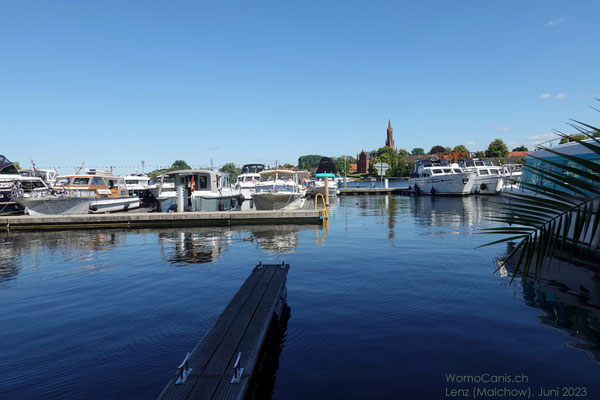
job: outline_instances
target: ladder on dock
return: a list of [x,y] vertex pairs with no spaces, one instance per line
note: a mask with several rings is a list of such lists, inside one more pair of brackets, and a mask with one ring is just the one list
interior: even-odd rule
[[285,286],[289,265],[284,263],[267,265],[259,263],[230,302],[211,329],[193,351],[187,355],[160,395],[160,400],[199,399],[243,399],[248,388],[249,382],[272,319],[280,313],[285,302],[286,290]]

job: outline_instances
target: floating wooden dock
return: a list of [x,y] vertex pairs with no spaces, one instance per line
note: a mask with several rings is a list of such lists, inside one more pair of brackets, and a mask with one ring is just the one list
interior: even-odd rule
[[321,224],[324,215],[323,211],[307,210],[283,211],[253,211],[194,212],[172,213],[123,213],[101,214],[65,215],[33,216],[25,215],[0,217],[0,230],[42,230],[108,228],[125,228],[172,227],[250,225],[279,224]]
[[415,195],[414,191],[407,188],[352,188],[348,189],[341,189],[339,196],[362,195],[397,195],[410,196]]
[[283,263],[275,265],[257,265],[211,329],[193,351],[189,353],[159,396],[160,400],[201,399],[223,400],[228,399],[244,399],[255,365],[272,319],[282,309],[285,299],[285,284],[290,265]]

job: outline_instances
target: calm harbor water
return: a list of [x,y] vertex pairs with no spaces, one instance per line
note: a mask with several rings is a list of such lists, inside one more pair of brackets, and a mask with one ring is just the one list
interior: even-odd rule
[[[535,396],[541,388],[570,387],[586,388],[588,398],[600,398],[600,279],[583,267],[556,265],[539,281],[509,285],[510,270],[497,270],[497,260],[507,249],[502,245],[474,249],[492,238],[477,234],[478,228],[491,225],[486,218],[498,212],[497,198],[415,198],[386,196],[336,198],[328,228],[305,226],[99,231],[80,231],[0,234],[0,399],[84,399],[156,398],[183,357],[202,338],[257,262],[289,262],[288,301],[291,311],[273,388],[273,399],[445,398],[446,390],[461,388],[530,388]],[[447,382],[446,374],[485,375],[526,375],[527,384],[460,384]]]

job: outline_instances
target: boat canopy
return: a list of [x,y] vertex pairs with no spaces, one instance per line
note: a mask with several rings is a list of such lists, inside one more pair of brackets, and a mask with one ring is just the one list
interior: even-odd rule
[[18,170],[17,169],[12,162],[10,162],[7,158],[2,155],[0,155],[0,174],[19,174]]
[[318,178],[326,178],[324,177],[331,178],[335,178],[335,174],[331,173],[317,173],[315,176]]
[[260,172],[261,179],[266,180],[271,177],[273,177],[276,175],[280,177],[291,177],[296,175],[296,171],[285,170],[281,170],[277,169],[279,170],[267,170]]

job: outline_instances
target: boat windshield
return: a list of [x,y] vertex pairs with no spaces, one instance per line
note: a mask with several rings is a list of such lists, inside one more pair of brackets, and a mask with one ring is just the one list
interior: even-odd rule
[[293,192],[294,190],[294,186],[292,185],[277,184],[275,185],[262,185],[258,187],[257,187],[256,191],[259,192],[267,192],[271,191],[280,192]]
[[75,177],[72,182],[73,185],[88,185],[90,181],[90,178],[82,177]]

